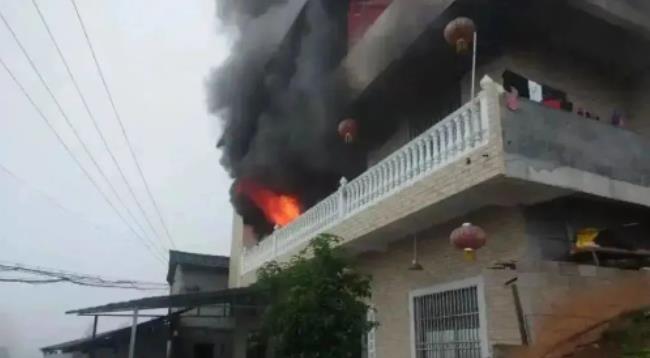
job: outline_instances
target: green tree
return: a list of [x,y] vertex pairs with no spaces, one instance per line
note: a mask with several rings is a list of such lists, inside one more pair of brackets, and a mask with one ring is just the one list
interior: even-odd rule
[[331,235],[320,235],[311,241],[308,247],[285,264],[270,262],[259,270],[257,286],[267,297],[268,305],[262,319],[262,333],[270,345],[275,357],[282,358],[330,358],[361,357],[362,339],[377,323],[366,321],[367,313],[370,308],[367,302],[371,294],[370,277],[359,273],[353,269],[350,262],[335,246],[340,239]]

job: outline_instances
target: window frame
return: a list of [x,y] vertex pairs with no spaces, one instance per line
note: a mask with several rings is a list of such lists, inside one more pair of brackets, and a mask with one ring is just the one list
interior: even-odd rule
[[481,356],[483,358],[490,358],[491,356],[488,342],[487,327],[486,302],[485,298],[484,281],[482,276],[478,276],[439,284],[423,288],[414,289],[409,292],[409,310],[410,342],[411,358],[416,358],[416,344],[415,329],[416,320],[414,314],[414,302],[415,298],[430,295],[472,287],[476,287],[477,301],[478,305],[479,327],[479,333]]

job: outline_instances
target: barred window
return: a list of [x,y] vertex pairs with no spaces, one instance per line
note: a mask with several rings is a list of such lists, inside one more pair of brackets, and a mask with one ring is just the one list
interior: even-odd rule
[[482,358],[478,293],[477,284],[467,287],[418,295],[414,295],[412,304],[415,352],[415,358]]

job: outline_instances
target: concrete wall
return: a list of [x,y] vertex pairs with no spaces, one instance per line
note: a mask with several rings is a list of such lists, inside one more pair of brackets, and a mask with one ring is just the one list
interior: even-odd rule
[[509,154],[519,155],[557,166],[567,166],[638,185],[650,186],[650,161],[647,156],[650,151],[650,142],[635,133],[596,121],[584,119],[568,112],[551,109],[533,102],[521,101],[521,109],[515,112],[503,111],[502,125],[504,132],[505,151]]
[[243,220],[237,213],[233,211],[233,215],[231,239],[231,243],[229,267],[229,272],[228,287],[238,287],[240,286],[239,282],[241,262],[240,263],[243,241]]
[[594,15],[599,17],[613,24],[621,26],[631,30],[646,37],[650,37],[650,4],[645,0],[572,0],[569,2],[573,5],[583,9]]
[[[650,217],[650,209],[616,202],[575,197],[568,197],[528,207],[525,209],[527,246],[526,255],[527,260],[568,260],[569,252],[578,230],[582,228],[591,227],[603,229],[608,228],[619,228],[626,224],[633,223],[647,223]],[[642,248],[650,247],[650,243],[636,241],[637,237],[621,237],[616,245],[621,245]]]
[[[385,252],[368,253],[359,257],[358,266],[360,270],[373,276],[372,288],[373,292],[372,303],[376,308],[379,325],[376,335],[377,357],[410,357],[410,338],[409,293],[413,290],[480,275],[484,273],[483,269],[495,260],[516,259],[524,248],[524,220],[522,212],[515,208],[488,207],[453,221],[426,230],[418,234],[418,250],[419,262],[425,267],[423,271],[407,271],[412,259],[412,240],[407,238],[389,245]],[[503,284],[513,273],[494,271],[485,274],[486,290],[487,318],[489,331],[488,336],[491,343],[516,344],[521,342],[514,312],[510,290]],[[477,263],[468,263],[462,257],[462,253],[451,246],[448,238],[451,231],[466,220],[483,227],[489,235],[488,245],[479,251]]]
[[533,344],[527,357],[538,357],[540,353],[544,353],[556,348],[558,344],[573,336],[591,329],[596,329],[599,324],[628,312],[650,306],[650,271],[632,271],[559,262],[535,261],[519,264],[517,286],[525,319],[527,332]]
[[402,57],[408,48],[447,8],[453,4],[456,0],[410,0],[408,1],[393,1],[390,5],[349,52],[347,56],[342,62],[339,70],[340,74],[347,76],[349,89],[348,100],[353,101],[383,72],[395,61]]
[[197,267],[187,266],[181,265],[183,278],[182,277],[183,286],[180,293],[216,291],[226,289],[228,286],[228,272],[217,272],[216,270]]
[[[568,100],[574,103],[574,109],[581,107],[599,115],[602,120],[608,120],[615,108],[627,110],[630,96],[635,92],[629,83],[622,83],[595,67],[588,61],[584,61],[573,58],[569,54],[553,52],[546,49],[506,49],[502,55],[477,68],[477,80],[488,74],[492,79],[502,84],[502,73],[508,69],[534,81],[566,92]],[[463,81],[463,103],[469,100],[469,88],[470,80],[468,73]]]
[[226,272],[219,272],[215,269],[195,267],[184,265],[177,265],[175,272],[174,279],[171,289],[171,294],[180,294],[196,292],[202,292],[222,290],[228,287],[229,274]]
[[170,294],[174,295],[177,294],[185,293],[185,287],[183,269],[182,265],[177,265],[174,275],[173,282],[170,288]]
[[[581,107],[599,115],[604,122],[608,122],[614,110],[619,109],[625,113],[627,122],[626,127],[636,133],[650,139],[650,74],[646,74],[644,77],[623,82],[593,66],[590,62],[576,59],[567,54],[557,53],[548,50],[536,49],[506,49],[504,54],[478,67],[477,72],[477,80],[487,75],[502,85],[502,73],[508,69],[534,81],[563,91],[567,93],[568,100],[574,103],[574,111]],[[468,101],[470,96],[470,78],[468,73],[462,81],[462,97],[463,103]]]
[[640,79],[638,86],[635,89],[635,94],[632,98],[629,106],[630,110],[627,126],[629,129],[637,133],[650,140],[650,75],[648,72],[644,77]]
[[632,132],[595,121],[583,119],[570,113],[551,109],[530,101],[521,101],[521,108],[514,112],[506,110],[502,112],[502,124],[506,157],[507,176],[541,182],[563,188],[571,189],[618,200],[650,206],[650,161],[647,156],[650,151],[650,141]]

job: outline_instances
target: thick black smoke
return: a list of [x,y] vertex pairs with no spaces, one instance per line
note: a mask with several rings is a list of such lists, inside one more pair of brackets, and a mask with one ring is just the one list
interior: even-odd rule
[[[318,0],[309,2],[303,6],[305,0],[277,0],[273,1],[246,1],[252,8],[239,9],[238,25],[241,32],[230,59],[222,66],[212,72],[208,81],[208,109],[223,121],[223,134],[218,143],[223,152],[222,163],[234,179],[249,179],[276,192],[298,195],[305,210],[336,189],[341,176],[352,177],[365,167],[365,155],[359,147],[345,144],[337,134],[337,125],[346,115],[344,97],[346,82],[336,70],[347,49],[347,1]],[[232,203],[248,225],[252,225],[259,234],[267,234],[272,228],[252,202],[231,188]]]

